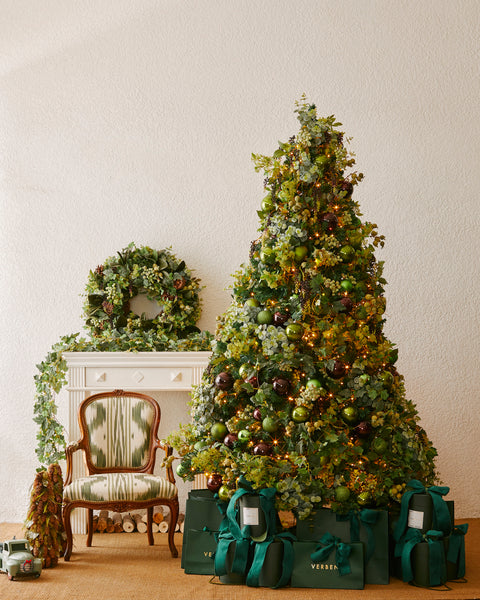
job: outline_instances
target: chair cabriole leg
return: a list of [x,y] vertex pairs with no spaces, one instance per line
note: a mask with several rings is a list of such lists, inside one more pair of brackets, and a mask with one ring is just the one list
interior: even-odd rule
[[175,545],[174,540],[174,535],[178,520],[179,509],[179,505],[178,498],[175,498],[169,502],[170,514],[170,525],[168,533],[168,542],[172,558],[178,558],[178,551]]
[[92,543],[93,531],[93,509],[87,509],[88,519],[87,539],[86,544],[87,547],[91,547]]
[[148,542],[150,546],[154,545],[153,532],[152,533],[153,513],[153,507],[148,507],[147,510],[147,528]]
[[71,525],[70,519],[70,515],[72,508],[72,504],[67,504],[63,506],[62,512],[64,527],[65,531],[67,540],[66,541],[66,546],[64,554],[64,560],[69,562],[72,551],[73,541]]

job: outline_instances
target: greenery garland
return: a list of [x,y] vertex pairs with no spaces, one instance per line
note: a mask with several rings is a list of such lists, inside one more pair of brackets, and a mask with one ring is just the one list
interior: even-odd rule
[[[138,249],[131,243],[117,258],[113,257],[106,260],[102,268],[90,273],[85,308],[87,319],[87,327],[92,333],[91,339],[83,338],[77,333],[61,337],[37,368],[38,372],[34,377],[35,386],[34,421],[38,425],[36,454],[41,465],[49,465],[57,462],[65,457],[65,443],[64,428],[57,418],[56,396],[66,384],[67,367],[63,352],[152,351],[207,351],[211,349],[212,335],[209,331],[201,331],[194,325],[200,315],[199,280],[192,277],[184,262],[179,262],[169,250],[156,251],[146,247]],[[121,317],[133,296],[134,285],[138,293],[144,291],[153,300],[161,298],[164,307],[163,311],[157,318],[150,321],[142,317],[127,315],[126,327]],[[97,311],[96,299],[88,297],[115,288],[117,303],[111,302],[113,309],[109,315],[105,310]],[[142,286],[137,273],[145,273],[145,279]],[[132,290],[127,284],[128,279],[132,285]]]
[[[115,256],[107,258],[104,263],[89,273],[84,306],[84,314],[87,326],[94,337],[99,337],[114,331],[131,333],[141,331],[155,331],[159,334],[165,332],[182,331],[186,334],[199,330],[195,325],[200,315],[199,279],[193,277],[183,261],[179,261],[169,249],[159,251],[146,247],[137,248],[132,243]],[[158,302],[160,313],[150,320],[143,315],[138,316],[131,309],[130,303],[133,298],[144,293],[149,300]]]

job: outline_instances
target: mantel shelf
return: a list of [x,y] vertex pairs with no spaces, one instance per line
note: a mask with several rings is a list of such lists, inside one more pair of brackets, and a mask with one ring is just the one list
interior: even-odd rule
[[197,352],[65,352],[64,356],[68,366],[68,391],[99,391],[109,389],[127,389],[133,391],[143,390],[174,391],[190,391],[192,386],[200,383],[202,373],[207,365],[211,353],[207,351]]
[[199,352],[64,352],[63,355],[67,362],[67,366],[80,367],[100,365],[107,366],[166,366],[185,366],[194,367],[196,366],[205,367],[211,354],[211,351],[201,351]]

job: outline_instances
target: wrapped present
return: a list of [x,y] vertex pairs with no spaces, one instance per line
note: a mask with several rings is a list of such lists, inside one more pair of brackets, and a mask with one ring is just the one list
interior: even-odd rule
[[402,497],[400,514],[395,525],[393,536],[396,542],[400,541],[402,536],[406,535],[409,528],[419,530],[422,534],[432,529],[443,532],[444,536],[448,536],[452,530],[453,526],[453,512],[454,508],[453,503],[447,503],[443,497],[449,492],[449,488],[444,486],[437,486],[425,487],[422,483],[417,480],[410,480],[407,485],[407,490]]
[[[181,567],[185,569],[185,563],[186,557],[199,551],[200,537],[205,545],[205,552],[216,542],[215,537],[207,534],[207,531],[219,531],[224,518],[227,504],[219,500],[215,496],[212,492],[206,489],[190,491],[186,503],[181,563]],[[200,574],[213,574],[213,561],[206,560],[202,566]],[[190,531],[196,531],[195,536],[194,546],[191,551],[190,540]],[[196,573],[192,561],[189,566],[189,573]],[[206,565],[210,565],[210,571],[205,572]]]
[[297,522],[296,536],[299,541],[318,541],[325,532],[329,532],[341,539],[356,542],[360,541],[364,544],[365,578],[365,583],[378,584],[389,584],[389,535],[388,512],[383,510],[365,509],[358,511],[351,511],[345,515],[340,515],[328,508],[321,508],[308,519]]
[[276,513],[274,499],[276,488],[268,488],[256,491],[245,478],[239,477],[239,487],[228,503],[225,514],[225,518],[221,525],[221,529],[217,538],[217,550],[214,562],[215,573],[223,583],[244,583],[253,558],[255,541],[263,542],[275,535],[276,525]]
[[396,555],[400,554],[402,577],[403,581],[408,582],[420,587],[433,587],[446,584],[447,576],[443,532],[434,530],[431,530],[423,534],[417,529],[409,529],[401,542],[397,544]]
[[232,533],[228,531],[224,531],[217,534],[217,547],[214,559],[214,572],[219,578],[222,583],[235,585],[236,584],[245,584],[247,573],[251,564],[253,548],[253,543],[249,537],[236,539]]
[[319,542],[298,541],[293,543],[294,559],[291,580],[291,587],[304,587],[326,589],[364,589],[364,545],[360,542],[344,543],[338,538],[327,532],[322,537]]
[[447,580],[450,581],[464,578],[466,569],[465,550],[465,536],[468,530],[468,524],[455,525],[453,532],[444,540],[446,556]]
[[215,533],[206,527],[202,530],[196,530],[192,529],[188,530],[188,549],[182,554],[183,562],[183,567],[186,574],[214,575],[214,558],[217,546]]
[[248,586],[277,588],[285,586],[289,583],[293,567],[293,544],[295,537],[288,532],[284,532],[268,540],[255,544],[255,549],[253,561],[248,573],[246,581]]

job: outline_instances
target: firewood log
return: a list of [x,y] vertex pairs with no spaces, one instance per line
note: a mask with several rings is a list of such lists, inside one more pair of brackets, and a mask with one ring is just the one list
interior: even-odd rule
[[117,512],[112,514],[112,519],[114,527],[114,532],[118,533],[123,531],[123,523],[122,516],[121,514]]
[[183,533],[184,529],[184,523],[185,517],[184,513],[180,513],[178,517],[177,526],[176,532],[177,531]]
[[106,531],[107,527],[108,511],[106,510],[101,510],[98,517],[97,531],[102,533]]
[[129,533],[133,532],[135,529],[135,523],[132,518],[130,514],[125,514],[122,521],[123,531]]
[[160,534],[161,533],[167,533],[169,528],[169,522],[166,520],[165,520],[158,524]]
[[114,525],[113,519],[110,517],[108,517],[107,520],[107,524],[106,533],[114,533],[115,530]]
[[157,508],[156,512],[153,513],[153,522],[157,524],[160,524],[164,519],[164,515],[162,510]]
[[137,513],[131,515],[134,521],[138,532],[142,533],[146,533],[147,529],[147,525],[146,524],[142,519],[142,515],[141,515]]

